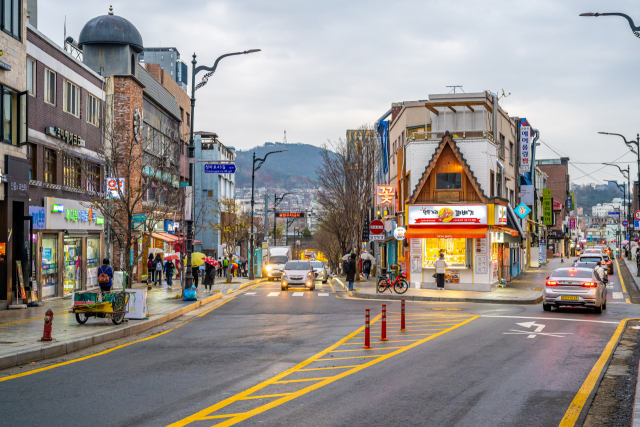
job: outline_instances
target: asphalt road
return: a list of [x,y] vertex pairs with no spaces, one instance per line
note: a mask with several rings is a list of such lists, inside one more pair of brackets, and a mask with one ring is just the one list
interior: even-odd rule
[[[612,336],[620,319],[640,316],[640,308],[613,297],[613,292],[622,292],[615,273],[608,297],[608,308],[601,316],[584,309],[565,309],[543,312],[541,305],[521,306],[491,304],[407,302],[408,332],[400,332],[398,323],[399,303],[389,301],[388,343],[379,342],[379,322],[372,324],[372,350],[362,350],[362,333],[353,333],[363,326],[365,308],[371,308],[373,317],[378,315],[384,301],[337,299],[338,286],[318,286],[315,291],[281,292],[278,284],[269,283],[225,301],[223,305],[207,313],[208,306],[199,311],[205,314],[163,335],[75,363],[0,382],[2,425],[57,426],[82,425],[105,426],[232,425],[370,426],[374,425],[431,426],[557,426],[576,394]],[[302,364],[285,376],[273,377]]]

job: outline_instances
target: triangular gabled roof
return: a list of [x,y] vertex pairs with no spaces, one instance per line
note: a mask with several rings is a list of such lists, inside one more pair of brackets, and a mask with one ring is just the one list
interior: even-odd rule
[[414,204],[426,183],[428,178],[435,167],[440,156],[444,151],[446,146],[450,147],[466,174],[474,189],[475,189],[483,203],[490,203],[490,199],[485,194],[477,180],[473,172],[470,168],[461,152],[459,150],[449,131],[446,131],[438,147],[435,151],[430,161],[417,184],[412,194],[405,203]]

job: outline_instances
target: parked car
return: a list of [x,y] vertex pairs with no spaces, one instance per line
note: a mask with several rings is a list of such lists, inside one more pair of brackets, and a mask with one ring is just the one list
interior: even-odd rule
[[302,260],[294,260],[286,263],[283,272],[281,283],[281,290],[284,291],[288,290],[289,286],[304,286],[311,290],[315,290],[315,273],[310,261]]
[[322,280],[322,284],[326,284],[329,278],[329,274],[328,267],[321,261],[311,261],[312,266],[314,270],[316,276],[316,280]]
[[547,279],[545,284],[543,306],[544,311],[551,311],[553,306],[571,306],[592,307],[595,313],[600,314],[606,307],[606,300],[607,292],[606,285],[596,277],[594,270],[590,268],[574,267],[556,269]]

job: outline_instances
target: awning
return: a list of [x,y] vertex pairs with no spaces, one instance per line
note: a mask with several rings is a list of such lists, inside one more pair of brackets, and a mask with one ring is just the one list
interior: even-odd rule
[[488,229],[486,226],[482,226],[478,227],[474,226],[463,226],[459,227],[451,226],[437,226],[419,227],[413,226],[408,229],[405,234],[405,238],[411,239],[412,238],[481,238],[485,237]]
[[[184,241],[184,238],[167,233],[163,232],[159,232],[161,233],[151,233],[151,237],[165,242],[175,244]],[[197,240],[193,240],[193,244],[202,244],[202,241]]]

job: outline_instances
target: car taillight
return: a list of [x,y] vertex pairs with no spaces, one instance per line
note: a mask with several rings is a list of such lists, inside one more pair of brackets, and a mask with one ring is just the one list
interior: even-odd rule
[[596,287],[597,285],[597,283],[595,282],[585,282],[583,285],[583,287]]
[[553,281],[547,281],[546,284],[546,286],[557,286],[557,282]]

